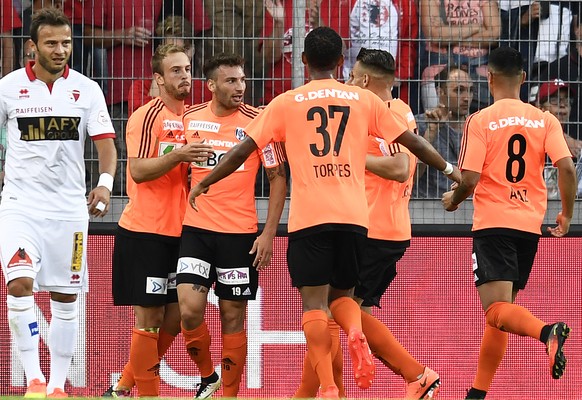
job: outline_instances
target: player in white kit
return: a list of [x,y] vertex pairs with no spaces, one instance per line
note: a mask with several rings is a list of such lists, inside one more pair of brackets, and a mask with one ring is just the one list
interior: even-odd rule
[[[117,157],[113,139],[115,135],[103,94],[96,82],[67,67],[72,45],[70,22],[60,10],[50,8],[38,11],[32,18],[31,37],[36,55],[36,61],[0,79],[0,126],[6,125],[8,131],[5,184],[0,205],[0,261],[7,286],[8,322],[26,375],[28,387],[25,398],[65,397],[64,384],[74,351],[78,328],[77,293],[87,289],[86,246],[89,214],[100,217],[107,213]],[[50,291],[51,318],[49,331],[50,377],[48,384],[40,368],[39,355],[39,329],[34,310],[33,291]],[[100,175],[99,184],[86,196],[85,180],[84,143],[88,134],[98,150]]]

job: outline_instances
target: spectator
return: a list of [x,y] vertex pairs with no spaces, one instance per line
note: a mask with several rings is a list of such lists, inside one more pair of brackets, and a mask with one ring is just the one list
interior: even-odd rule
[[[473,83],[468,73],[455,64],[443,69],[436,77],[437,90],[439,102],[438,106],[425,112],[425,115],[416,115],[418,133],[430,142],[446,160],[458,160],[462,134],[473,95]],[[423,164],[419,164],[413,191],[414,197],[423,198],[438,198],[448,190],[449,184],[448,179],[438,171]]]
[[572,137],[576,139],[581,139],[582,135],[580,122],[580,96],[582,89],[582,84],[580,83],[582,79],[582,21],[579,16],[575,16],[573,23],[572,35],[573,39],[570,43],[568,55],[552,62],[549,66],[549,73],[550,79],[559,78],[566,82],[570,88],[571,96],[571,107],[570,120],[566,127],[566,132]]
[[[85,42],[100,47],[106,48],[109,80],[106,98],[118,137],[117,144],[120,162],[118,170],[120,179],[116,181],[115,193],[120,194],[125,185],[125,162],[126,157],[125,140],[125,123],[128,117],[128,98],[130,81],[136,79],[149,79],[152,75],[150,61],[153,54],[153,36],[155,24],[163,17],[163,8],[164,2],[160,0],[137,0],[133,2],[131,12],[126,12],[127,5],[120,1],[110,0],[88,0],[83,2],[85,23]],[[200,0],[191,0],[183,2],[183,13],[193,24],[196,34],[207,28],[208,24]]]
[[[155,34],[156,38],[161,38],[163,44],[173,44],[184,47],[189,58],[192,59],[195,51],[191,38],[193,37],[193,28],[190,22],[182,16],[172,15],[167,17],[156,26]],[[128,113],[130,115],[139,107],[159,95],[159,88],[156,83],[155,79],[134,80],[129,88],[128,103]],[[197,104],[210,99],[211,94],[203,80],[197,79],[193,79],[189,97],[184,101],[188,105]]]
[[0,76],[5,76],[13,70],[18,63],[18,59],[15,55],[17,54],[14,45],[14,30],[21,27],[22,23],[14,9],[10,0],[0,0],[0,39],[1,43],[0,52],[0,56],[2,60],[1,67],[1,72]]
[[[205,32],[204,50],[203,58],[207,59],[218,53],[240,54],[246,61],[245,68],[251,78],[257,75],[254,66],[254,62],[263,28],[264,12],[264,0],[219,0],[204,0],[204,6],[210,16],[213,30]],[[248,91],[246,100],[250,103],[253,96],[252,91]]]
[[[566,128],[570,118],[573,91],[564,81],[557,79],[553,81],[543,83],[540,87],[536,101],[536,106],[542,110],[550,112],[558,119],[564,130],[564,135],[572,156],[576,158],[580,161],[580,152],[582,148],[582,141],[573,138],[566,133]],[[544,169],[544,173],[548,194],[548,199],[559,199],[557,170],[554,167]]]
[[[293,4],[292,0],[286,0],[283,5],[284,14],[272,19],[267,18],[265,25],[265,32],[272,37],[276,37],[273,29],[281,25],[276,25],[283,21],[284,28],[283,39],[280,46],[274,46],[273,55],[269,76],[265,81],[262,103],[267,104],[278,95],[292,88],[292,70],[293,14]],[[349,2],[336,2],[332,0],[307,0],[310,8],[306,11],[309,22],[306,27],[306,34],[311,30],[321,25],[328,26],[339,32],[341,37],[347,37],[349,33]]]
[[548,64],[567,56],[570,37],[570,28],[572,20],[572,13],[568,8],[557,4],[553,4],[548,0],[535,1],[513,0],[503,0],[500,5],[502,10],[503,36],[510,46],[520,51],[524,59],[529,85],[523,85],[521,89],[521,99],[530,103],[535,101],[539,82],[547,82],[550,78]]
[[471,0],[459,2],[454,0],[420,0],[420,8],[422,33],[426,39],[426,51],[421,53],[420,65],[421,83],[421,99],[424,110],[436,108],[438,101],[433,79],[447,64],[468,65],[469,74],[478,87],[472,108],[478,109],[489,104],[490,98],[486,78],[487,55],[492,47],[496,47],[501,33],[501,23],[497,0]]
[[386,50],[391,54],[395,55],[397,69],[395,85],[399,94],[399,98],[408,104],[410,98],[407,80],[413,77],[414,70],[417,57],[417,45],[415,41],[418,37],[418,13],[416,0],[350,0],[352,5],[349,22],[350,29],[348,47],[345,53],[344,71],[343,75],[347,78],[356,60],[357,55],[362,47]]

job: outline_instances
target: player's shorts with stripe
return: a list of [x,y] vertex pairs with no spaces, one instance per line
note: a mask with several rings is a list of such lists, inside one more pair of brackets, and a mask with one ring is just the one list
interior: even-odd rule
[[410,244],[410,240],[402,241],[394,241],[374,239],[368,238],[365,243],[359,277],[359,282],[356,286],[354,294],[363,301],[362,305],[369,307],[373,306],[380,307],[380,299],[397,274],[396,264],[402,257]]
[[256,254],[249,254],[258,233],[245,234],[216,232],[184,226],[182,234],[180,254],[176,271],[177,275],[177,284],[197,284],[210,288],[215,284],[214,291],[218,298],[226,300],[255,300],[258,286],[258,271],[252,265]]
[[178,257],[180,238],[149,233],[133,232],[118,226],[116,231],[113,256],[112,280],[114,305],[160,306],[177,302],[177,294],[175,276],[175,271]]
[[6,283],[18,278],[24,277],[34,279],[34,291],[48,291],[66,294],[74,294],[88,290],[88,275],[86,259],[88,220],[79,220],[73,221],[48,219],[13,210],[2,210],[0,214],[0,262]]
[[288,270],[294,287],[311,286],[317,286],[329,284],[335,288],[344,290],[352,288],[357,284],[363,248],[366,238],[366,230],[359,226],[344,224],[325,224],[295,232],[290,234],[287,255]]
[[509,281],[514,282],[514,290],[520,290],[525,288],[534,262],[540,236],[531,233],[510,229],[494,228],[479,230],[474,232],[472,257],[475,285],[478,286],[491,281]]

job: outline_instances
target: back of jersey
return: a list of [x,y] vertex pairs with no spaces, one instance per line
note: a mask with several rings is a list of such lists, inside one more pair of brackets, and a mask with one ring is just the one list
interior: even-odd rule
[[378,97],[369,91],[340,83],[333,79],[312,80],[305,85],[278,96],[269,105],[245,130],[260,148],[270,141],[284,142],[291,173],[291,200],[288,231],[292,232],[302,229],[329,223],[348,224],[368,228],[367,204],[364,186],[364,176],[368,134],[384,137],[389,143],[406,130],[404,120],[392,113]]
[[511,99],[502,99],[481,111],[470,116],[466,123],[459,159],[459,169],[482,173],[474,194],[474,213],[473,230],[492,228],[507,228],[539,234],[547,206],[547,193],[543,175],[546,153],[554,163],[563,157],[572,157],[565,141],[560,123],[555,117],[519,100]]

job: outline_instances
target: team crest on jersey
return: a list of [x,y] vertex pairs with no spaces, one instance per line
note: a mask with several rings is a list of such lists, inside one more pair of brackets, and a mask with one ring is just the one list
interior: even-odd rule
[[7,268],[10,268],[20,266],[32,267],[32,262],[30,258],[26,252],[24,248],[19,248],[8,263]]
[[244,133],[244,128],[237,127],[235,130],[235,137],[240,141],[242,141],[246,136],[245,131]]
[[69,91],[69,98],[75,102],[79,99],[80,95],[80,91],[76,89]]

